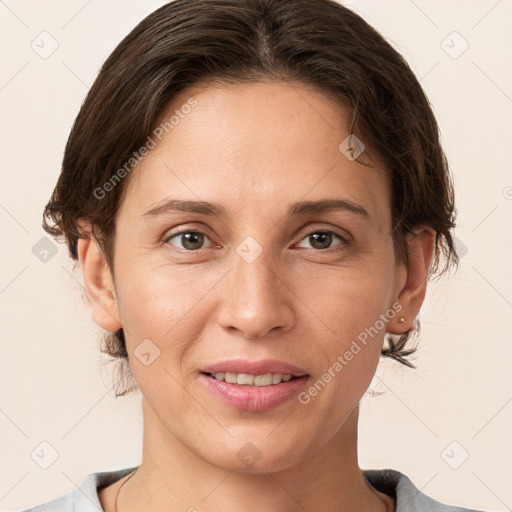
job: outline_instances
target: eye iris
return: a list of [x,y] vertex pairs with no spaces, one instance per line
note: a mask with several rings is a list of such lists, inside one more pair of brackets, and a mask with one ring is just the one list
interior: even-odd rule
[[[184,238],[182,238],[182,245],[187,249],[197,249],[201,247],[203,243],[204,239],[204,235],[200,233],[194,232],[189,232],[180,235]],[[194,244],[198,244],[198,246],[194,246]]]
[[[193,231],[178,233],[175,237],[182,237],[182,244],[184,248],[189,250],[200,249],[204,242],[204,233]],[[321,231],[308,235],[311,245],[315,249],[327,249],[331,245],[333,234],[328,232],[323,232]]]
[[[332,234],[320,232],[319,233],[315,233],[309,236],[311,242],[310,242],[313,248],[318,249],[322,249],[329,248],[330,245],[332,240]],[[320,238],[320,246],[318,246],[318,242]],[[326,239],[327,240],[327,244],[325,244]],[[323,244],[324,246],[321,245]]]

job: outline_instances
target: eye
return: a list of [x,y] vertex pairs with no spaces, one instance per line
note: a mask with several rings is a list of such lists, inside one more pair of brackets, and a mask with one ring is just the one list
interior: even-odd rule
[[[209,240],[208,236],[204,233],[200,231],[196,230],[182,230],[169,236],[165,238],[164,242],[169,243],[174,246],[186,250],[186,252],[201,249],[205,239]],[[175,238],[179,240],[181,236],[181,247],[171,242]]]
[[333,247],[335,247],[348,245],[349,241],[344,237],[338,233],[334,231],[330,230],[317,230],[308,234],[303,240],[308,240],[311,245],[313,249],[322,250],[326,250],[332,248],[331,245],[333,238],[337,238],[341,242]]
[[[184,252],[193,252],[204,248],[203,245],[209,238],[206,234],[198,230],[182,230],[165,237],[164,243],[169,243],[179,249],[184,249]],[[308,240],[312,249],[321,250],[327,250],[338,246],[342,249],[349,244],[349,240],[337,232],[330,230],[316,230],[309,233],[303,240]],[[333,239],[338,239],[339,243],[332,246]],[[173,239],[179,240],[178,244],[172,242]]]

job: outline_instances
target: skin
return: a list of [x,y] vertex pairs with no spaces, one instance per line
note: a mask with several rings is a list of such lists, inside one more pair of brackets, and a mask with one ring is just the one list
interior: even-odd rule
[[[347,111],[335,100],[300,83],[260,82],[246,85],[194,86],[175,99],[165,118],[192,96],[199,102],[138,165],[130,181],[116,220],[114,277],[92,236],[78,240],[78,253],[95,323],[109,332],[124,327],[132,371],[142,394],[144,427],[142,465],[119,494],[118,511],[163,510],[247,511],[394,510],[395,500],[368,485],[358,465],[357,446],[358,403],[374,377],[386,331],[399,334],[411,329],[425,296],[427,276],[434,246],[434,230],[421,226],[409,240],[410,266],[396,265],[392,240],[391,185],[376,161],[372,170],[346,158],[337,147],[346,137]],[[241,411],[221,403],[200,381],[197,370],[215,361],[239,357],[255,360],[275,358],[297,365],[310,375],[308,386],[319,379],[350,346],[353,340],[398,301],[403,308],[306,406],[294,398],[267,412]],[[296,201],[344,197],[364,207],[371,214],[369,221],[347,210],[293,217],[285,215],[288,205]],[[142,215],[168,197],[221,203],[230,214],[225,219],[195,213],[175,212],[159,217]],[[160,350],[160,356],[147,367],[134,356],[134,349],[148,337]],[[249,235],[262,246],[262,253],[250,264],[238,255],[235,248]],[[106,512],[114,512],[114,499],[125,478],[100,491],[100,500]],[[248,467],[238,458],[238,451],[250,441],[262,455],[255,465]],[[331,229],[351,240],[348,244],[334,236],[320,248],[310,237],[318,229]],[[181,228],[206,233],[191,249],[182,235],[161,242]],[[407,323],[397,323],[402,315]]]

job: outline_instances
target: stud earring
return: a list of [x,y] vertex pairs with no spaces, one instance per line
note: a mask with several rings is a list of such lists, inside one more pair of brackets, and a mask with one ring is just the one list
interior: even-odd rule
[[400,317],[399,320],[400,321],[397,323],[402,324],[406,323],[406,319],[404,317]]

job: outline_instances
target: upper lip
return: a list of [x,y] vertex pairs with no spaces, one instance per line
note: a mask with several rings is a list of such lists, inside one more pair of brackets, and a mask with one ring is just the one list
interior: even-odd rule
[[262,375],[271,373],[288,374],[296,377],[300,377],[308,374],[302,369],[286,362],[275,359],[266,359],[257,361],[253,361],[242,359],[232,359],[218,362],[204,367],[200,370],[205,373],[220,373],[218,372],[240,373],[252,375]]

